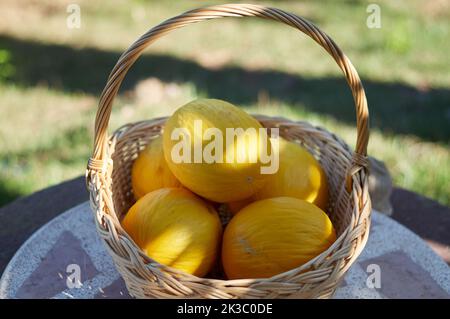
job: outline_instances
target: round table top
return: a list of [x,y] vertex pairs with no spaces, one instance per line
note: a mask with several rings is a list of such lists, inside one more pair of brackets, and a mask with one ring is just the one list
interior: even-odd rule
[[[116,270],[96,231],[92,213],[87,201],[56,217],[37,231],[22,245],[8,265],[0,281],[0,298],[130,298],[123,280]],[[429,247],[422,239],[390,218],[374,211],[372,215],[371,233],[367,245],[355,264],[350,269],[334,297],[339,298],[450,298],[450,267],[437,255]],[[73,280],[79,276],[79,285]]]

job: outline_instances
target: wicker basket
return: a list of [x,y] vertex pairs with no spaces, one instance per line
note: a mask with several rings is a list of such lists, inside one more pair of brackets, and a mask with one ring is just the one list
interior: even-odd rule
[[[86,179],[98,231],[126,284],[130,294],[137,298],[330,298],[346,272],[364,248],[369,233],[371,206],[368,190],[368,176],[366,152],[369,134],[367,101],[359,76],[349,60],[329,37],[305,19],[278,9],[256,5],[230,4],[192,10],[168,20],[151,29],[137,40],[120,58],[111,73],[101,96],[95,122],[95,137],[93,154],[88,163]],[[259,17],[282,22],[305,33],[325,49],[334,59],[343,72],[354,97],[357,117],[357,141],[355,153],[338,137],[327,131],[304,122],[294,122],[286,119],[256,116],[265,127],[279,127],[281,136],[305,146],[320,162],[326,173],[329,181],[330,197],[328,212],[339,237],[329,249],[302,266],[267,279],[226,280],[196,277],[158,263],[145,255],[125,232],[119,222],[134,201],[131,185],[130,174],[133,161],[150,140],[161,134],[166,118],[161,118],[124,125],[108,138],[107,129],[113,101],[127,72],[149,44],[171,31],[196,22],[222,17]]]

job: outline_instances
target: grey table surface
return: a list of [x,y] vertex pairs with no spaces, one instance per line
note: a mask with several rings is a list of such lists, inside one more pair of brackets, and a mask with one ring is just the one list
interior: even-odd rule
[[[0,298],[131,298],[122,279],[116,270],[111,258],[106,251],[96,231],[92,214],[89,206],[86,202],[72,208],[50,221],[31,236],[17,252],[7,267],[0,282]],[[336,292],[335,298],[450,298],[450,268],[421,238],[392,219],[374,211],[372,221],[370,238],[362,254],[350,269],[342,284]],[[79,287],[74,287],[73,283],[74,267],[78,267]]]

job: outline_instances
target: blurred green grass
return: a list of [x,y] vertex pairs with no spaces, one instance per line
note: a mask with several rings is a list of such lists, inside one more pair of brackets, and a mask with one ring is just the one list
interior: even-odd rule
[[[199,1],[172,1],[116,0],[105,3],[81,0],[81,29],[66,29],[67,1],[2,0],[0,6],[0,205],[24,195],[83,173],[92,147],[93,125],[97,100],[109,72],[120,55],[137,37],[150,27],[185,10],[199,6]],[[115,103],[110,128],[114,129],[127,122],[169,114],[179,106],[199,96],[221,98],[237,104],[252,112],[269,114],[310,121],[336,133],[353,146],[355,139],[355,117],[351,95],[339,70],[330,57],[310,39],[287,27],[257,19],[223,19],[191,26],[171,34],[153,45],[131,70]],[[381,8],[382,29],[367,29],[366,22],[368,1],[279,1],[259,1],[306,17],[332,36],[357,67],[366,89],[371,113],[371,135],[369,153],[387,163],[396,184],[433,198],[446,205],[450,205],[450,67],[449,63],[450,5],[445,1],[377,1]],[[201,5],[221,3],[217,1],[202,1]]]

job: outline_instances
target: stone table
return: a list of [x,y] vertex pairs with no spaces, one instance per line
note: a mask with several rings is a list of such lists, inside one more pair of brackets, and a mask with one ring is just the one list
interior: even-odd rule
[[[123,281],[117,272],[96,231],[92,214],[87,201],[69,210],[50,221],[31,236],[17,252],[4,271],[0,284],[0,298],[130,298]],[[450,268],[421,238],[392,219],[374,211],[370,238],[365,249],[357,261],[350,269],[344,281],[337,291],[335,298],[450,298]],[[80,271],[80,287],[73,287],[67,277],[73,277],[74,264]]]

